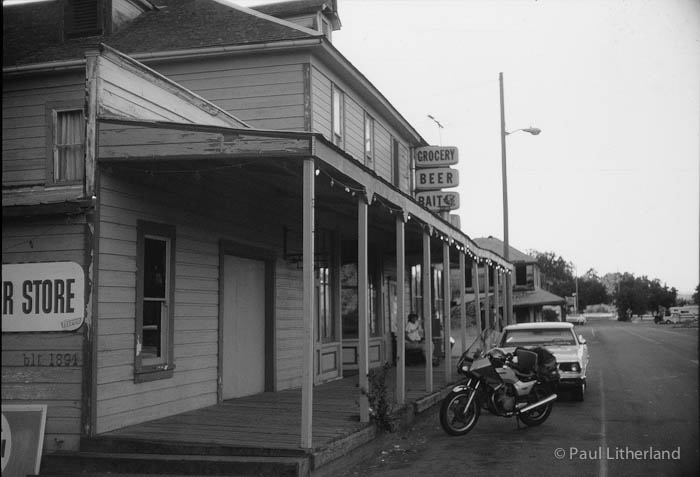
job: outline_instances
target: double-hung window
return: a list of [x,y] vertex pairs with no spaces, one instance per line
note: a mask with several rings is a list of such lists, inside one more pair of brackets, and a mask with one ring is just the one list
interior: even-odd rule
[[138,239],[137,248],[137,279],[135,381],[140,382],[171,377],[173,372],[174,290],[175,268],[174,250],[175,246],[175,228],[171,226],[139,221],[137,228]]
[[52,156],[52,184],[65,184],[81,182],[84,176],[84,165],[85,145],[84,130],[85,126],[82,109],[68,109],[64,110],[52,110],[53,147]]
[[369,114],[365,113],[364,118],[364,147],[365,165],[372,167],[374,159],[374,120]]
[[401,186],[400,185],[400,160],[399,141],[395,138],[391,138],[391,155],[392,163],[391,174],[392,184],[397,187]]
[[342,148],[344,145],[344,93],[336,85],[332,85],[332,129],[333,143]]

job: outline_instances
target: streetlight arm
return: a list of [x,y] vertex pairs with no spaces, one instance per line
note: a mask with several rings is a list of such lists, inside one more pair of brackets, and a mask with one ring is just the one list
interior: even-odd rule
[[534,127],[527,127],[529,128],[524,128],[518,129],[511,131],[504,131],[504,135],[506,136],[512,134],[513,134],[519,131],[523,131],[533,135],[538,135],[541,133],[541,129]]

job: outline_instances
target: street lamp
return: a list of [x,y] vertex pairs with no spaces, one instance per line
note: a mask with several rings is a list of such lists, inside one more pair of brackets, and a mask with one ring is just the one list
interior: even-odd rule
[[[518,129],[508,132],[505,128],[504,97],[503,72],[499,73],[500,97],[501,131],[502,169],[503,214],[504,234],[504,259],[509,262],[509,244],[508,221],[507,181],[506,152],[506,136],[521,131],[534,135],[538,135],[542,132],[539,128],[531,127]],[[507,316],[507,324],[514,324],[513,315],[512,280],[511,274],[506,274],[506,294],[505,301]]]

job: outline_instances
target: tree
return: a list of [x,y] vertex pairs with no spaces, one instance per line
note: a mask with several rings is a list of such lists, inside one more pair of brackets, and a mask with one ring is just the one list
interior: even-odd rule
[[528,253],[536,258],[542,277],[542,287],[553,293],[562,297],[571,296],[575,291],[576,287],[573,272],[573,265],[554,253],[555,252],[546,252],[542,253],[531,249]]
[[618,313],[618,320],[625,321],[629,318],[627,311],[629,310],[632,314],[642,314],[652,311],[657,311],[661,308],[669,308],[675,304],[677,296],[677,291],[674,287],[669,289],[665,284],[663,287],[658,279],[650,280],[646,276],[636,277],[628,272],[621,275],[618,286],[618,290],[615,295]]
[[606,287],[595,271],[591,269],[582,277],[578,278],[578,303],[579,309],[584,310],[588,305],[605,304],[609,303],[610,299]]

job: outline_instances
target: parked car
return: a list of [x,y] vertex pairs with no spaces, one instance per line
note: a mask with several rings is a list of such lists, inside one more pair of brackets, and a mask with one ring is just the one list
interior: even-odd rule
[[585,325],[586,323],[586,319],[585,315],[581,314],[576,314],[578,315],[567,315],[566,320],[567,322],[580,325]]
[[517,346],[528,348],[542,346],[548,350],[556,357],[560,373],[560,386],[564,388],[571,388],[574,394],[574,398],[579,401],[583,401],[586,387],[586,375],[589,357],[586,341],[582,335],[575,335],[573,323],[551,322],[541,322],[537,323],[525,323],[506,326],[503,331],[499,347],[507,352],[512,352]]

